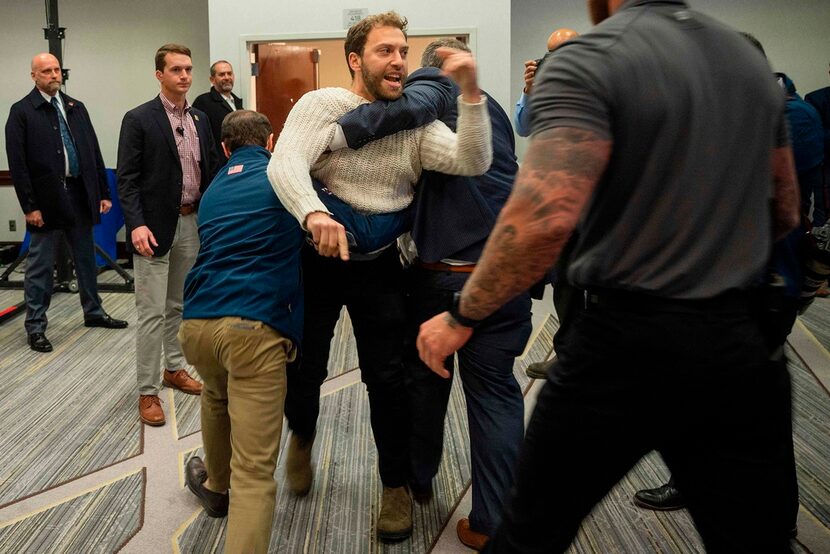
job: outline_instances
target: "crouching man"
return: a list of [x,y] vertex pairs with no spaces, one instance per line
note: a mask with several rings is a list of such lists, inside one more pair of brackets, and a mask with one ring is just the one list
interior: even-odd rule
[[295,358],[303,323],[300,253],[303,234],[294,217],[288,213],[274,194],[265,172],[273,145],[272,128],[264,115],[243,109],[228,115],[222,123],[222,147],[229,160],[203,197],[199,211],[200,252],[185,284],[183,322],[178,336],[185,356],[204,380],[201,409],[205,462],[195,456],[187,464],[186,483],[212,518],[229,514],[226,541],[226,552],[264,553],[268,550],[276,492],[275,471],[280,440],[286,384],[286,364]]

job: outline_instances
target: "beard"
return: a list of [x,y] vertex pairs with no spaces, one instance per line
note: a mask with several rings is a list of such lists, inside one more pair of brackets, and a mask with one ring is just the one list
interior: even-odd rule
[[596,25],[602,22],[610,16],[610,12],[608,4],[608,0],[588,0],[589,11],[593,24]]
[[234,82],[219,82],[217,88],[223,93],[229,93],[232,91]]
[[44,85],[45,90],[49,93],[53,95],[59,91],[61,87],[61,83],[58,81],[53,81]]
[[366,90],[377,100],[396,100],[401,96],[403,88],[402,87],[396,91],[389,91],[384,88],[383,83],[383,73],[375,75],[370,73],[365,64],[361,68],[361,73]]

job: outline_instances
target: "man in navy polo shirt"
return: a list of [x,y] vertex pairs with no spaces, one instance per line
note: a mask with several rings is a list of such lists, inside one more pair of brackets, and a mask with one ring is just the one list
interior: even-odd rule
[[[300,257],[303,234],[298,224],[274,194],[265,172],[273,145],[273,132],[265,115],[241,109],[227,116],[222,125],[222,145],[229,161],[204,195],[199,210],[200,252],[185,282],[183,323],[178,336],[185,356],[204,380],[201,407],[205,462],[196,456],[187,463],[186,482],[211,517],[222,517],[229,513],[226,547],[227,552],[268,552],[277,483],[274,478],[281,433],[286,383],[286,364],[295,358],[301,338],[303,314]],[[233,489],[229,510],[228,488]]]

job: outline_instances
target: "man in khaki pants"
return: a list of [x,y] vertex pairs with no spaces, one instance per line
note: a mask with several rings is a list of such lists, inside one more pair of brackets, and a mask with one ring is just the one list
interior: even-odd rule
[[[276,490],[274,475],[280,441],[286,385],[286,363],[294,359],[301,338],[303,314],[300,257],[303,234],[296,220],[287,212],[271,188],[265,172],[273,145],[271,126],[264,115],[242,109],[227,116],[222,125],[222,146],[229,160],[203,197],[199,211],[200,252],[185,282],[183,323],[178,336],[188,362],[194,366],[204,382],[200,405],[206,463],[196,456],[187,463],[186,483],[212,518],[229,514],[226,542],[226,552],[264,553],[268,551]],[[233,491],[228,503],[228,488]]]

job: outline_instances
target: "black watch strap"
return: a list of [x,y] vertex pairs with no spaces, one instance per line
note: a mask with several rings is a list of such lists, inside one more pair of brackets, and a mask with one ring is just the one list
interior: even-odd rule
[[453,319],[463,326],[475,329],[481,322],[481,320],[477,320],[466,317],[460,314],[460,304],[461,292],[454,292],[452,302],[449,312]]

